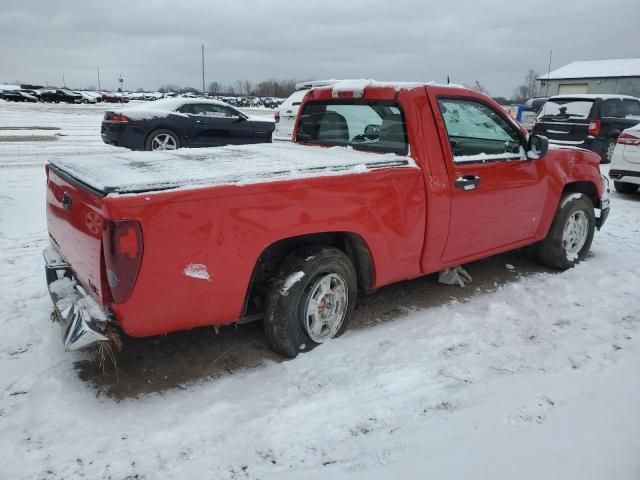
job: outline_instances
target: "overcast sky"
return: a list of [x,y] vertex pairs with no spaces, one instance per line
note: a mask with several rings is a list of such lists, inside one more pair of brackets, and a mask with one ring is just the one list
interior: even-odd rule
[[633,57],[639,56],[640,1],[636,0],[615,0],[610,4],[600,0],[511,2],[504,0],[463,0],[428,2],[421,0],[380,1],[376,0],[238,0],[225,2],[221,0],[73,1],[2,0],[0,7],[0,82],[61,85],[63,73],[68,87],[97,87],[96,66],[100,66],[102,89],[116,89],[118,74],[123,74],[126,90],[153,89],[168,83],[202,88],[200,45],[205,43],[206,81],[230,83],[236,80],[347,78],[372,78],[380,80],[435,81],[445,82],[448,74],[453,82],[472,85],[477,79],[493,95],[509,96],[530,67],[542,73],[546,72],[549,52],[553,48],[552,70],[575,60]]

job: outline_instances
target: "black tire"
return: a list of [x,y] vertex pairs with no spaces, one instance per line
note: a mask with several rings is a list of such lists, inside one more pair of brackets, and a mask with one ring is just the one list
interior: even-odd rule
[[177,134],[170,130],[166,129],[160,129],[150,133],[147,138],[145,142],[145,150],[149,151],[153,150],[152,145],[153,140],[159,135],[168,135],[172,137],[178,150],[181,146],[180,140]]
[[610,164],[612,159],[613,151],[615,147],[616,143],[616,138],[609,138],[605,143],[603,147],[601,158],[601,164]]
[[[296,251],[285,259],[270,287],[267,300],[264,323],[266,337],[270,347],[276,352],[290,358],[296,357],[299,352],[309,351],[320,343],[311,339],[306,326],[306,314],[308,305],[313,301],[312,296],[321,280],[335,275],[344,281],[344,286],[347,293],[346,305],[343,310],[344,314],[335,334],[328,333],[329,337],[325,340],[339,336],[345,331],[355,312],[357,289],[357,280],[355,267],[349,257],[339,249],[331,247],[308,247]],[[299,272],[305,274],[292,284],[287,285],[287,280]]]
[[[547,236],[538,246],[538,257],[541,263],[552,268],[563,270],[571,268],[581,261],[585,259],[589,252],[593,240],[595,229],[595,216],[593,203],[586,195],[578,193],[569,193],[563,196]],[[570,218],[580,211],[584,212],[588,224],[584,243],[577,253],[569,253],[563,239],[565,228]]]
[[637,192],[639,187],[638,185],[630,183],[614,181],[614,187],[617,192],[623,194],[633,194]]

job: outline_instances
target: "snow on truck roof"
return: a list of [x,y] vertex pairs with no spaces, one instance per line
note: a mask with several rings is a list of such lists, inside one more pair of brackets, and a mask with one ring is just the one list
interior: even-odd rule
[[622,59],[592,60],[590,61],[576,61],[538,77],[538,80],[570,79],[587,78],[629,77],[640,76],[640,58],[624,58]]
[[100,192],[116,194],[137,193],[180,188],[189,189],[225,185],[244,185],[294,179],[364,173],[378,168],[401,167],[417,168],[415,162],[409,157],[358,151],[343,147],[328,148],[312,146],[292,144],[266,144],[233,146],[197,149],[182,149],[171,152],[133,152],[54,159],[50,163],[77,180]]
[[334,96],[338,96],[342,92],[352,92],[358,95],[362,95],[367,87],[380,88],[392,88],[397,92],[421,87],[432,86],[458,88],[468,89],[462,85],[454,84],[441,84],[432,81],[426,82],[412,82],[390,81],[378,81],[371,79],[351,79],[347,80],[331,81],[334,83],[329,83],[324,85],[313,87],[319,89],[331,89]]

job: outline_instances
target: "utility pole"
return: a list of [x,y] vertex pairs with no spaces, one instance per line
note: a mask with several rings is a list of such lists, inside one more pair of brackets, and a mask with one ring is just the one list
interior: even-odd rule
[[545,97],[549,98],[548,97],[549,79],[550,70],[551,68],[552,56],[552,50],[550,50],[549,55],[548,69],[546,82],[545,93]]
[[202,66],[202,90],[203,96],[205,93],[205,72],[204,67],[205,69],[204,56],[204,44],[201,45]]
[[63,87],[66,88],[65,76],[63,72],[62,78],[63,80]]
[[118,80],[120,87],[119,87],[121,99],[121,102],[124,106],[124,95],[123,82],[124,82],[123,78],[121,74],[119,74],[119,78]]
[[97,75],[98,87],[98,91],[101,92],[100,77],[100,70],[98,65],[97,67]]

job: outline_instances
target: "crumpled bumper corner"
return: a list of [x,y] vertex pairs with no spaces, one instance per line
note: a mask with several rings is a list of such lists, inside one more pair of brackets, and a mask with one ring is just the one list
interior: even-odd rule
[[109,340],[104,331],[109,320],[100,307],[84,290],[74,278],[69,266],[51,245],[43,251],[48,289],[54,305],[53,319],[61,326],[63,345],[66,351],[81,349],[96,342]]

